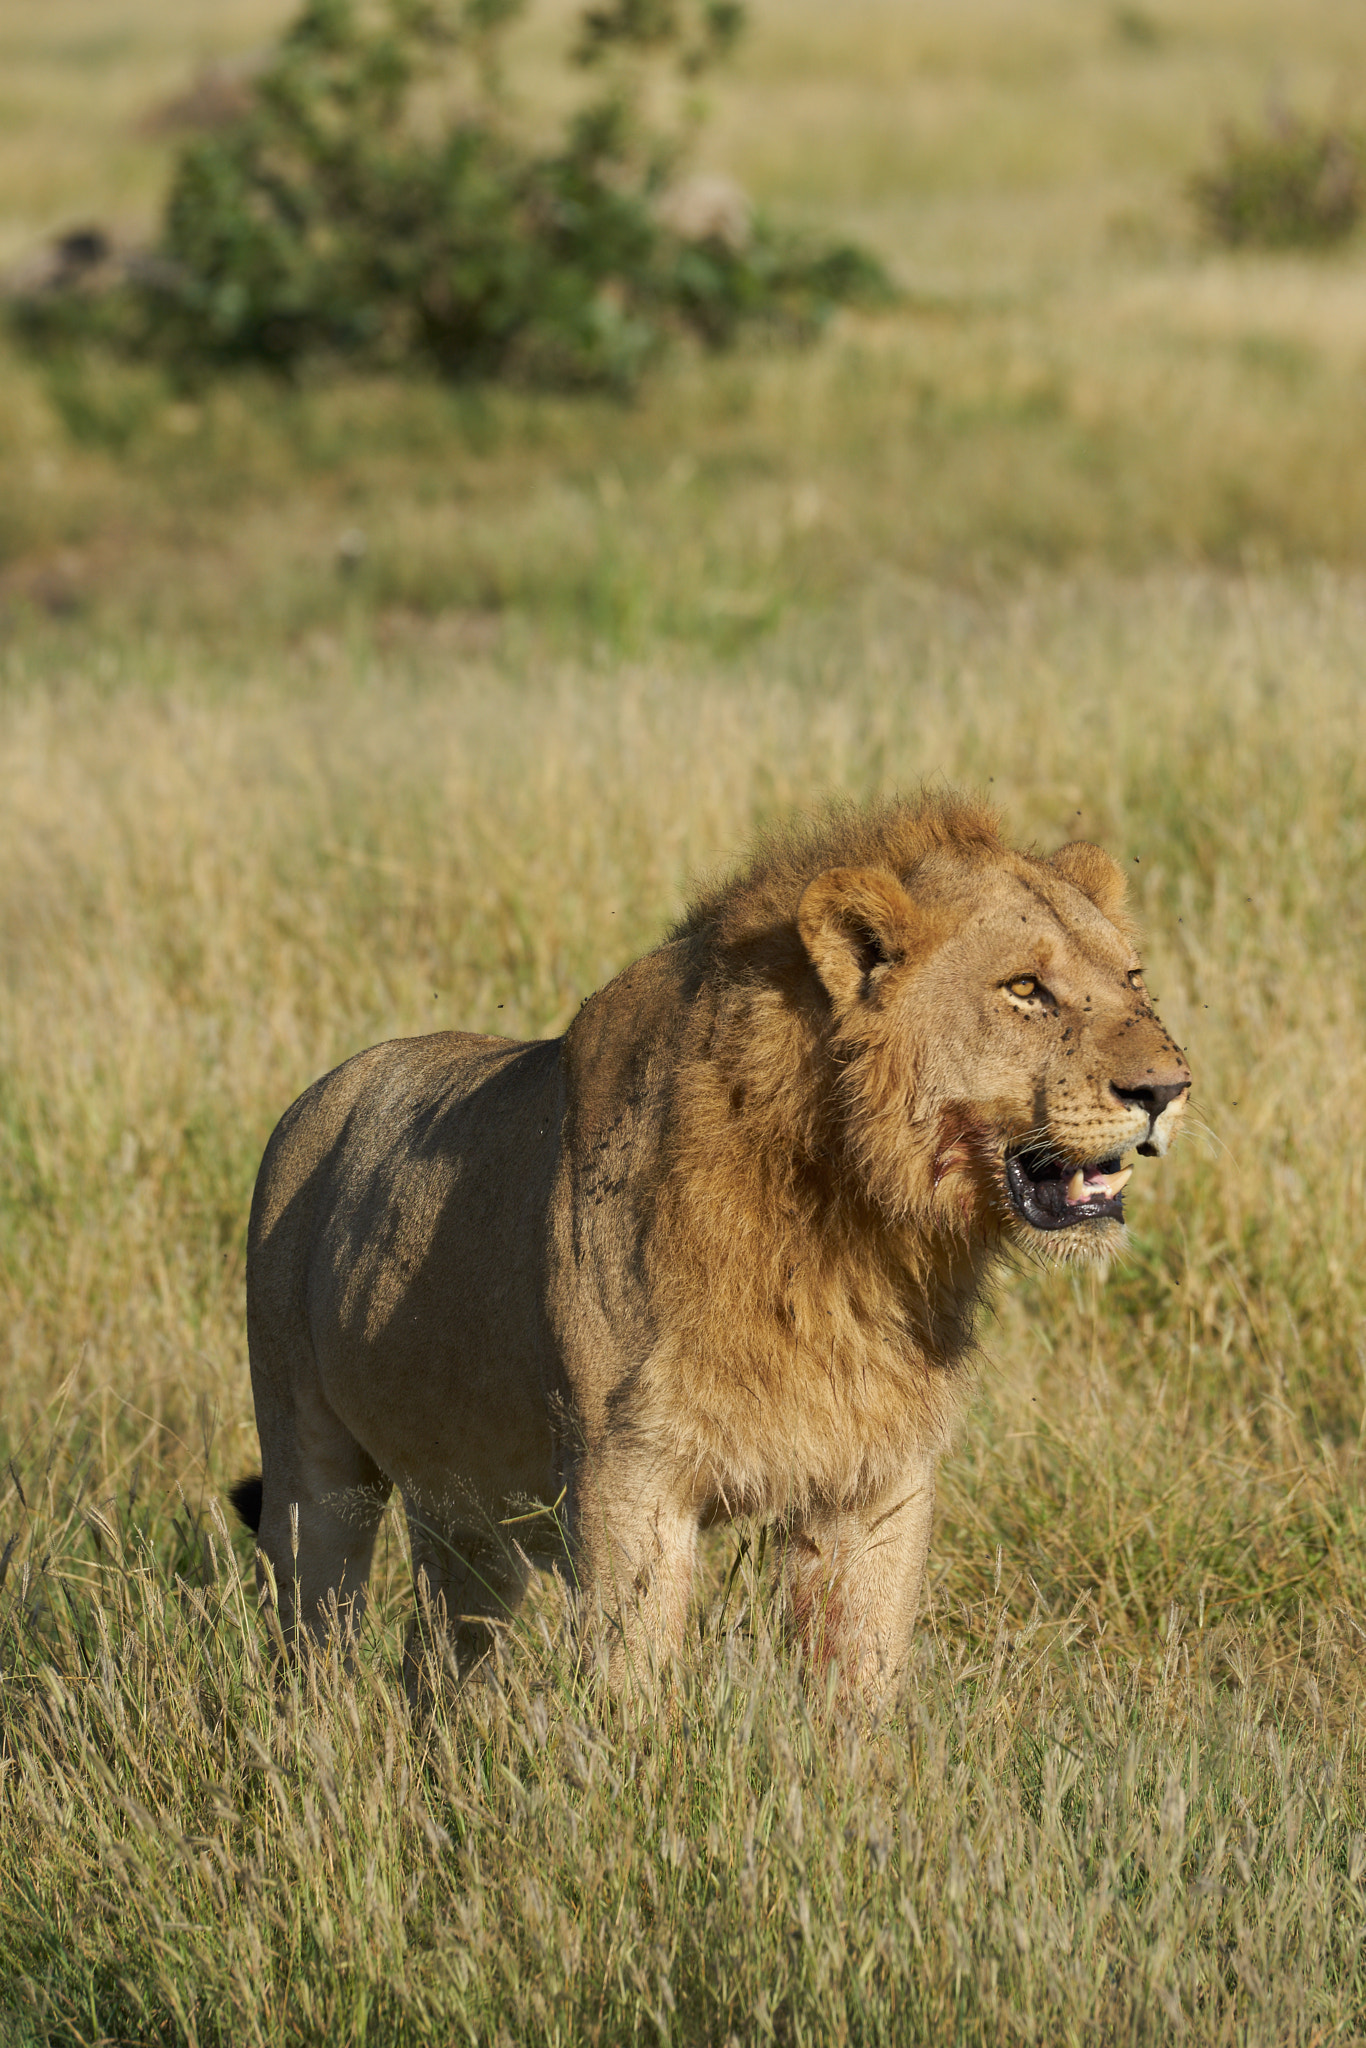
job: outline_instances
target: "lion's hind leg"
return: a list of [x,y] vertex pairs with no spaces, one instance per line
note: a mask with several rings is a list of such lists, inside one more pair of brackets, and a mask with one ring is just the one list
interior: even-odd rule
[[294,1648],[300,1630],[319,1643],[337,1628],[349,1647],[356,1641],[362,1620],[373,1547],[391,1487],[389,1479],[337,1419],[328,1416],[326,1428],[315,1425],[306,1433],[262,1431],[263,1458],[258,1529],[258,1582],[269,1598],[271,1587],[286,1644]]
[[413,1699],[427,1694],[435,1670],[453,1663],[456,1676],[463,1677],[491,1651],[499,1625],[512,1619],[523,1601],[533,1568],[525,1552],[497,1520],[471,1507],[431,1506],[404,1492],[418,1611],[408,1633],[405,1656],[408,1690]]

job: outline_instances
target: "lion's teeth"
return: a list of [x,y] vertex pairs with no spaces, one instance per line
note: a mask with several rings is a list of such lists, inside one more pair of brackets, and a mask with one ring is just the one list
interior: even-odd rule
[[1129,1167],[1113,1174],[1106,1174],[1096,1169],[1076,1168],[1067,1185],[1066,1198],[1068,1205],[1075,1205],[1083,1202],[1114,1198],[1123,1190],[1134,1169]]

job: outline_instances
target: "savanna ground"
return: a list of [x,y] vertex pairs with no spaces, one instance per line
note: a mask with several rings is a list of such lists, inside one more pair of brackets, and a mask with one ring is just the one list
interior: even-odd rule
[[[175,393],[150,373],[0,361],[0,1283],[4,1306],[0,1455],[0,2036],[17,2041],[939,2042],[1336,2042],[1366,2039],[1366,1561],[1362,1553],[1366,1202],[1366,254],[1228,258],[1195,247],[1181,189],[1226,115],[1256,116],[1269,86],[1320,112],[1366,98],[1366,16],[1333,0],[1199,0],[1159,11],[1021,0],[759,1],[752,40],[715,100],[705,157],[778,208],[864,235],[909,287],[897,312],[843,322],[809,353],[675,358],[632,405],[376,383]],[[1124,858],[1149,932],[1149,980],[1197,1072],[1199,1128],[1131,1187],[1132,1250],[1106,1281],[1020,1270],[1000,1287],[972,1418],[944,1472],[928,1598],[906,1694],[877,1728],[852,1721],[795,1670],[744,1531],[715,1540],[688,1661],[666,1709],[598,1713],[546,1588],[492,1676],[414,1723],[397,1672],[407,1594],[400,1528],[389,1528],[360,1674],[319,1665],[286,1697],[267,1681],[247,1540],[223,1520],[223,1487],[256,1459],[242,1328],[242,1243],[253,1170],[276,1115],[309,1079],[363,1044],[437,1024],[544,1034],[675,915],[691,877],[732,856],[758,822],[827,793],[905,789],[930,776],[987,788],[1026,840],[1094,836]],[[164,0],[15,0],[0,23],[0,260],[87,218],[146,230],[171,142],[147,116],[208,60],[260,45],[287,9],[245,0],[195,14]]]

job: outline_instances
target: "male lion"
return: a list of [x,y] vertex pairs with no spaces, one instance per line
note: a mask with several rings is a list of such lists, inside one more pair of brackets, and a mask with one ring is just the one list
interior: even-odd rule
[[581,1598],[614,1621],[617,1669],[682,1642],[699,1525],[747,1515],[779,1522],[794,1621],[812,1656],[838,1659],[850,1684],[876,1691],[906,1660],[930,1532],[935,1466],[964,1397],[977,1305],[989,1270],[1014,1245],[1060,1260],[1097,1260],[1123,1242],[1124,1152],[1164,1153],[1189,1095],[1190,1072],[1146,997],[1117,865],[1084,841],[1044,858],[1007,849],[991,812],[948,795],[830,812],[818,823],[771,836],[735,878],[701,896],[668,940],[591,997],[562,1037],[530,1044],[456,1032],[391,1042],[357,1055],[305,1092],[273,1133],[256,1186],[249,1233],[247,1325],[264,1475],[234,1492],[271,1566],[285,1628],[357,1624],[377,1524],[393,1483],[405,1497],[420,1593],[468,1664],[525,1591],[538,1526],[563,1525]]

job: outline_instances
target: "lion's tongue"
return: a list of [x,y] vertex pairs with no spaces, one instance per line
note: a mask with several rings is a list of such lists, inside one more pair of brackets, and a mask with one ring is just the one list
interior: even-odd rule
[[1119,1194],[1132,1174],[1134,1168],[1130,1167],[1110,1175],[1097,1169],[1076,1169],[1068,1182],[1066,1199],[1069,1206],[1091,1201],[1113,1199]]

